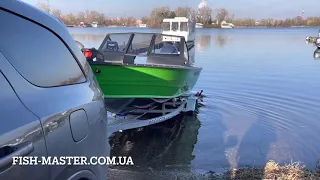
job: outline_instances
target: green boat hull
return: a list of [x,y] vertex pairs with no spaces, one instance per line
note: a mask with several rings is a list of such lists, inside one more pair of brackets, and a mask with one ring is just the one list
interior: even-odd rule
[[91,64],[91,67],[104,94],[105,98],[170,98],[177,97],[192,90],[198,79],[202,69],[197,67],[167,66],[153,66],[135,65],[95,64]]

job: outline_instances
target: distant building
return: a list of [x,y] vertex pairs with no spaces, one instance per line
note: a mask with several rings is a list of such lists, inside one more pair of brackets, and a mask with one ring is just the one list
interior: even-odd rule
[[260,22],[256,21],[255,24],[256,26],[260,25]]

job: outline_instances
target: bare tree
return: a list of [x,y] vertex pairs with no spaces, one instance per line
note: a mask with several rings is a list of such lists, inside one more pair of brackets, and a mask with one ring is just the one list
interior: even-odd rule
[[49,5],[44,1],[42,0],[38,2],[36,6],[40,9],[46,12],[50,13],[50,9]]
[[53,15],[58,18],[61,19],[62,19],[62,15],[61,10],[57,9],[53,9],[52,11],[52,15]]
[[79,12],[76,17],[78,23],[86,21],[86,14],[83,12]]
[[210,24],[212,19],[212,9],[209,7],[205,6],[199,9],[198,10],[197,17],[197,21],[202,23],[205,24]]
[[145,16],[141,18],[141,20],[143,24],[147,24],[149,20],[149,17]]
[[218,20],[221,25],[221,23],[222,21],[226,20],[227,15],[228,17],[228,13],[227,9],[223,8],[219,9],[218,10],[218,11],[216,15],[216,20]]
[[71,13],[70,13],[66,15],[65,15],[63,19],[64,19],[64,23],[68,25],[76,25],[80,23],[78,22],[76,16]]
[[235,15],[233,14],[232,13],[231,17],[228,15],[225,20],[228,22],[233,22]]
[[176,15],[174,11],[170,11],[169,15],[164,18],[172,18],[176,17]]
[[171,12],[168,6],[163,6],[165,7],[161,7],[153,9],[151,13],[149,22],[148,23],[148,27],[160,27],[162,23],[163,19],[169,17]]
[[175,11],[176,16],[181,17],[187,17],[187,18],[191,16],[192,14],[192,8],[191,8],[187,6],[183,7],[178,7]]

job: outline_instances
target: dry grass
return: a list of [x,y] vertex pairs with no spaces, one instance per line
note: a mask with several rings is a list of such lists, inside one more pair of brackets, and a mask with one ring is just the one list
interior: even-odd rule
[[299,163],[291,163],[287,165],[282,166],[273,161],[269,161],[263,168],[248,168],[234,169],[226,172],[222,174],[218,174],[213,172],[205,174],[199,174],[179,172],[158,171],[146,172],[141,173],[135,172],[136,174],[129,172],[126,174],[122,171],[111,176],[109,169],[109,176],[111,180],[118,180],[115,177],[122,179],[125,177],[132,180],[157,180],[161,179],[174,180],[309,180],[320,179],[320,171],[312,171],[307,169]]
[[270,162],[267,162],[264,168],[245,168],[237,170],[228,171],[228,172],[222,175],[224,180],[225,179],[230,179],[234,180],[243,179],[264,179],[285,180],[292,180],[313,179],[320,179],[320,172],[318,171],[311,171],[305,168],[305,167],[298,163],[291,163],[287,165],[283,166],[278,165],[277,163],[273,161],[268,161]]

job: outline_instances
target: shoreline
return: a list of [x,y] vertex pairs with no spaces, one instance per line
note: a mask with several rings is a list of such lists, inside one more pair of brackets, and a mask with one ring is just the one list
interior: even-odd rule
[[[286,27],[276,26],[272,27],[262,26],[237,26],[234,28],[227,28],[211,27],[195,28],[198,29],[247,29],[270,29],[285,28],[289,29],[306,28],[319,28],[320,30],[320,26],[296,26]],[[132,27],[114,26],[109,26],[91,27],[85,27],[69,25],[66,25],[67,28],[131,28],[150,29],[160,29],[156,27]]]
[[254,179],[288,179],[292,180],[311,179],[320,179],[320,170],[310,170],[305,167],[299,163],[293,163],[286,165],[281,166],[273,161],[268,161],[264,167],[260,168],[255,167],[251,167],[236,169],[229,170],[224,173],[218,174],[220,173],[210,172],[203,174],[199,174],[190,172],[168,171],[155,171],[151,169],[150,171],[137,171],[127,170],[121,169],[109,168],[108,172],[108,176],[111,180],[115,180],[119,179],[128,178],[132,180],[138,180],[142,178],[150,180],[171,179],[188,180],[192,179],[197,180],[224,180],[249,179],[253,180]]

